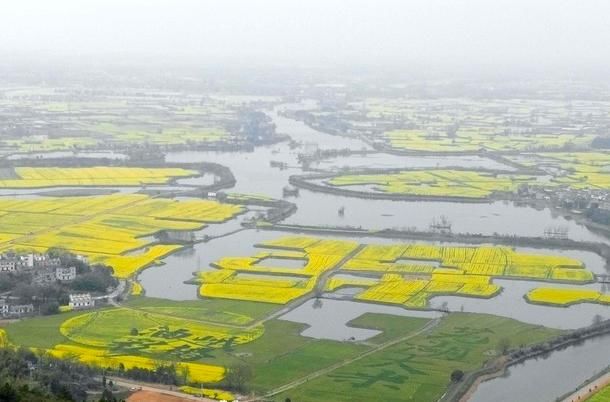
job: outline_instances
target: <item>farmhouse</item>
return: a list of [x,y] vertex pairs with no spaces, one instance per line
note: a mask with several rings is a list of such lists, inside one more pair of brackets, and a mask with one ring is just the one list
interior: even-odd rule
[[12,272],[16,271],[17,267],[17,262],[15,259],[9,258],[3,258],[1,259],[0,260],[0,272]]
[[0,299],[0,314],[4,317],[8,316],[9,312],[9,305],[5,299]]
[[75,279],[76,277],[76,267],[72,266],[70,267],[57,267],[55,270],[55,278],[60,281],[71,281]]
[[34,306],[31,304],[25,304],[23,305],[9,305],[9,311],[8,315],[14,317],[20,317],[25,315],[32,314],[34,311]]
[[69,307],[76,309],[85,309],[94,307],[95,301],[88,292],[81,294],[73,294],[69,295]]

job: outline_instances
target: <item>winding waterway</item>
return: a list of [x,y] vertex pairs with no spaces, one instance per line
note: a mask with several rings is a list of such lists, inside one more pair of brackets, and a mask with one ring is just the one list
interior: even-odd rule
[[[297,206],[297,212],[283,223],[324,226],[351,226],[375,230],[391,228],[411,228],[427,230],[432,220],[444,214],[450,221],[455,233],[504,234],[522,236],[542,236],[546,228],[561,226],[568,228],[568,236],[573,240],[604,242],[609,240],[578,223],[564,218],[553,211],[499,201],[483,204],[440,202],[413,202],[359,199],[300,190],[298,197],[290,198]],[[259,147],[253,152],[234,152],[226,153],[189,151],[167,153],[167,162],[215,162],[230,168],[238,182],[230,192],[262,195],[281,199],[290,175],[303,174],[298,162],[298,154],[313,149],[337,149],[366,150],[370,154],[330,158],[314,164],[313,168],[329,170],[345,167],[411,168],[416,167],[462,167],[513,170],[507,166],[483,157],[419,157],[391,155],[372,151],[371,147],[359,139],[328,135],[315,130],[300,122],[280,116],[277,109],[268,113],[279,131],[301,144],[292,150],[288,143]],[[610,336],[588,340],[580,345],[556,352],[544,359],[532,360],[510,368],[508,376],[483,383],[471,398],[475,402],[552,401],[559,395],[571,390],[587,378],[606,367],[610,361]],[[179,300],[195,300],[198,296],[198,285],[185,283],[198,271],[211,270],[210,264],[225,256],[248,256],[259,251],[254,245],[286,234],[272,231],[241,230],[241,222],[258,212],[256,208],[250,208],[250,212],[226,223],[209,226],[196,234],[220,237],[188,247],[165,258],[163,264],[146,269],[138,276],[148,296]],[[451,296],[432,298],[432,307],[446,307],[450,310],[493,314],[554,328],[569,329],[589,325],[597,315],[610,319],[610,309],[606,306],[583,304],[562,308],[528,304],[523,297],[531,288],[545,285],[540,282],[508,280],[495,280],[503,289],[501,294],[489,300]],[[367,312],[409,316],[436,317],[438,313],[430,311],[411,311],[398,307],[382,306],[346,300],[336,300],[331,297],[350,298],[354,293],[349,291],[336,295],[326,295],[321,305],[314,306],[311,300],[284,315],[280,319],[308,324],[302,335],[316,338],[342,340],[365,340],[376,335],[378,331],[348,326],[348,322]],[[605,273],[605,263],[599,256],[588,252],[565,250],[518,249],[525,252],[562,254],[581,259],[594,273]],[[181,179],[175,186],[154,186],[146,189],[183,189],[187,185],[212,184],[213,176],[203,176],[198,178]],[[1,189],[0,196],[35,197],[41,190],[21,190]],[[357,238],[360,243],[388,243],[399,242],[390,239]],[[122,192],[136,192],[141,188],[115,188]],[[52,157],[86,156],[53,153]],[[285,168],[271,167],[271,161],[280,162]],[[122,157],[102,153],[96,157]],[[600,289],[600,284],[591,284],[589,288]],[[337,212],[342,208],[346,212],[341,215]]]

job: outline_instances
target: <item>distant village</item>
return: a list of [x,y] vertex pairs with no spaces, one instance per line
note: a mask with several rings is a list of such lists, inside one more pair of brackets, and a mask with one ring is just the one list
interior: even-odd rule
[[54,314],[63,311],[93,308],[97,302],[104,303],[106,294],[116,288],[118,281],[111,276],[111,270],[106,267],[97,265],[91,266],[86,257],[69,253],[64,251],[51,250],[47,253],[18,253],[11,251],[0,253],[0,313],[3,318],[20,318],[24,316]]
[[518,191],[518,197],[525,199],[532,199],[543,202],[553,207],[564,209],[574,215],[588,218],[591,222],[602,225],[610,226],[610,194],[608,191],[599,189],[574,189],[567,186],[548,188],[541,186],[534,186],[522,185]]

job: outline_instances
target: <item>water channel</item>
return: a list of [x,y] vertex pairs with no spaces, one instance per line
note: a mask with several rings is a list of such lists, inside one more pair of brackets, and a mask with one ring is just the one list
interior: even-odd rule
[[[301,190],[299,196],[288,199],[299,207],[284,223],[326,226],[333,225],[360,227],[369,229],[408,228],[426,230],[433,219],[445,215],[452,223],[454,232],[490,234],[496,233],[523,236],[541,236],[547,227],[563,226],[568,228],[569,237],[576,240],[607,242],[606,238],[571,220],[565,219],[549,209],[540,210],[500,201],[483,204],[468,204],[444,202],[404,202],[350,198]],[[360,140],[321,133],[300,122],[280,116],[277,109],[268,113],[276,124],[278,132],[286,134],[303,145],[292,150],[287,143],[258,147],[255,152],[220,153],[191,151],[166,154],[167,162],[214,162],[230,167],[238,183],[230,192],[256,194],[280,199],[290,175],[303,174],[297,160],[298,153],[315,143],[321,149],[372,150],[367,144]],[[553,353],[545,359],[532,360],[511,368],[508,376],[481,384],[471,401],[551,401],[560,394],[570,391],[588,377],[605,368],[610,360],[610,336],[589,340],[580,345]],[[216,238],[208,242],[195,244],[165,258],[163,264],[146,269],[138,276],[148,296],[179,300],[195,300],[198,296],[198,286],[186,283],[196,271],[212,269],[210,263],[227,256],[247,256],[260,252],[252,245],[287,234],[272,231],[240,230],[240,222],[256,213],[258,209],[252,208],[250,212],[226,223],[208,226],[196,235],[219,236],[237,231],[229,236]],[[432,298],[432,307],[448,306],[449,310],[494,314],[555,328],[570,329],[589,325],[597,314],[610,319],[610,308],[592,304],[583,304],[562,308],[531,305],[522,298],[528,291],[545,283],[502,279],[494,282],[504,287],[501,294],[489,300],[450,296]],[[367,312],[412,316],[435,317],[438,313],[427,311],[411,311],[401,308],[334,299],[329,295],[322,299],[322,305],[314,308],[313,299],[282,316],[281,319],[308,324],[302,335],[316,338],[342,340],[365,340],[376,335],[378,331],[348,326],[350,321]],[[338,169],[344,166],[389,168],[414,167],[448,167],[455,166],[512,170],[507,166],[483,157],[411,157],[373,153],[366,155],[331,158],[313,166],[320,169]],[[562,254],[581,259],[592,272],[605,273],[604,261],[598,256],[589,252],[528,249],[517,249],[524,252]],[[180,185],[210,184],[214,177],[204,176],[200,178],[180,180],[172,189],[181,189]],[[33,198],[39,190],[0,190],[0,196],[16,195]],[[360,243],[393,243],[390,239],[358,238]],[[287,168],[271,167],[271,161],[282,162]],[[139,188],[117,188],[118,192],[135,192]],[[338,295],[350,299],[351,291]],[[343,207],[346,213],[340,216],[337,211]],[[593,284],[588,286],[599,290],[599,285]]]

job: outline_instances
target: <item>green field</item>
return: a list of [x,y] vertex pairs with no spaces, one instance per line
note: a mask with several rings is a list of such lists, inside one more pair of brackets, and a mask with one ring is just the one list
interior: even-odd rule
[[589,402],[610,402],[610,386],[607,386],[592,396],[592,397],[586,400]]
[[373,313],[366,313],[361,316],[349,322],[348,325],[359,328],[364,328],[383,331],[382,333],[367,340],[368,343],[379,344],[417,330],[424,326],[428,321],[428,319]]
[[183,301],[177,301],[145,297],[131,298],[125,305],[134,308],[139,309],[153,313],[170,315],[175,317],[213,322],[225,324],[240,325],[246,325],[251,323],[255,320],[263,318],[275,310],[279,308],[279,306],[267,303],[245,302],[236,300],[222,299],[214,299]]
[[[307,325],[279,320],[269,320],[261,326],[242,327],[243,317],[260,318],[273,310],[274,306],[260,303],[219,300],[177,302],[143,297],[129,301],[126,308],[111,308],[89,312],[75,312],[48,317],[39,317],[10,324],[6,328],[9,342],[16,345],[50,350],[54,353],[80,352],[91,364],[103,364],[110,355],[128,358],[132,367],[137,365],[141,358],[165,361],[188,361],[203,371],[198,378],[219,378],[217,368],[245,364],[251,367],[254,375],[249,388],[260,395],[271,391],[277,387],[305,377],[332,365],[352,359],[382,343],[414,333],[428,323],[426,319],[377,314],[365,314],[348,324],[352,326],[382,330],[380,334],[364,342],[345,342],[316,339],[299,335]],[[500,340],[509,338],[512,346],[538,342],[556,335],[559,331],[526,324],[511,319],[479,314],[455,313],[442,319],[441,323],[428,333],[386,348],[310,381],[275,398],[278,402],[287,397],[300,401],[354,401],[377,400],[391,401],[406,400],[424,402],[437,400],[449,383],[450,373],[457,368],[466,371],[478,368],[488,359],[498,354]],[[133,328],[139,329],[137,336],[130,332]]]
[[486,198],[497,192],[513,193],[523,184],[535,182],[535,177],[515,174],[500,174],[489,172],[443,169],[427,169],[425,170],[412,170],[390,173],[356,174],[337,175],[326,181],[327,185],[349,189],[353,186],[367,186],[370,192],[415,196],[440,197]]
[[419,336],[369,356],[323,376],[309,381],[298,387],[275,397],[274,401],[284,401],[286,397],[294,401],[305,402],[326,400],[351,402],[358,401],[405,401],[430,402],[438,400],[450,382],[450,375],[453,370],[459,369],[464,371],[473,370],[481,366],[484,361],[497,354],[500,340],[505,338],[510,339],[513,346],[538,342],[555,335],[558,331],[521,323],[511,319],[479,314],[454,313],[448,316],[431,333]]

